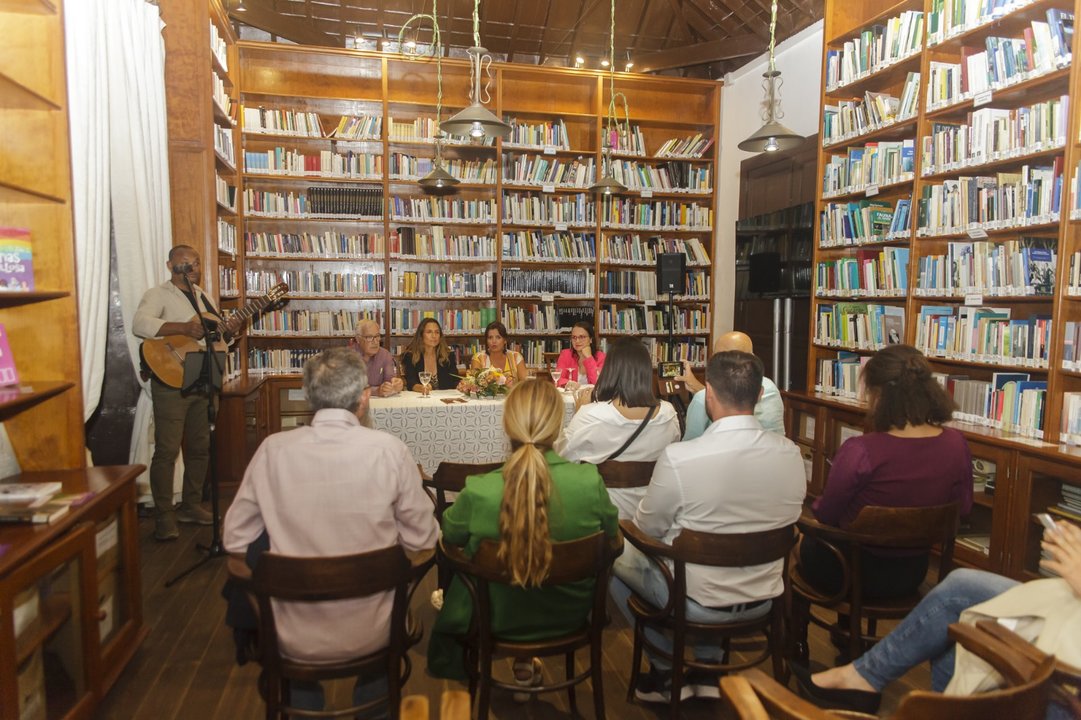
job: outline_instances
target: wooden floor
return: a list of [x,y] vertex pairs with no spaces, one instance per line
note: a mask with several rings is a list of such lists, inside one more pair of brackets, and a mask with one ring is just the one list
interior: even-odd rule
[[[154,542],[152,520],[140,520],[144,612],[149,635],[124,673],[101,704],[99,718],[163,720],[195,718],[199,720],[252,720],[263,716],[263,706],[256,689],[257,666],[251,663],[239,668],[236,664],[231,631],[223,623],[225,604],[219,593],[226,578],[224,559],[215,559],[168,590],[163,583],[199,558],[194,544],[209,540],[210,529],[182,525],[180,540],[169,543]],[[667,718],[666,708],[625,702],[631,647],[631,632],[619,613],[613,613],[613,622],[606,634],[604,660],[604,688],[608,718]],[[524,705],[516,704],[507,694],[493,693],[493,718],[542,719],[570,716],[566,693],[543,695]],[[443,689],[462,687],[458,683],[430,678],[425,672],[424,641],[413,654],[413,673],[405,688],[406,694],[423,694],[432,699],[435,708]],[[925,666],[915,669],[890,688],[883,703],[883,714],[889,714],[902,694],[911,689],[930,687],[929,671]],[[683,718],[696,719],[730,717],[720,701],[695,699],[685,702]],[[434,585],[434,573],[430,573],[416,595],[414,613],[430,628],[435,614],[427,600]],[[811,654],[818,662],[832,663],[835,652],[823,632],[812,628]],[[593,718],[589,684],[579,688],[578,707],[584,717]],[[347,688],[335,687],[329,694],[330,701],[346,700]],[[561,662],[553,662],[544,672],[562,674]]]

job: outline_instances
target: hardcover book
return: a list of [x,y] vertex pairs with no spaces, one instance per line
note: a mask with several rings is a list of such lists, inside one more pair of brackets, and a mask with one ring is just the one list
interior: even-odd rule
[[19,377],[15,365],[14,358],[9,345],[7,332],[3,324],[0,324],[0,386],[7,386],[19,384]]
[[34,289],[34,280],[32,260],[32,250],[29,230],[25,228],[0,227],[0,291],[28,291]]

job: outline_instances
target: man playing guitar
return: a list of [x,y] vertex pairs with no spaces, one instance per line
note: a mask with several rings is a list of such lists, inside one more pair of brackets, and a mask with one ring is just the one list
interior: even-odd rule
[[[177,522],[209,525],[213,523],[212,515],[201,504],[204,482],[208,471],[210,436],[208,416],[209,393],[186,393],[161,381],[157,376],[152,376],[151,383],[155,429],[155,446],[150,469],[150,484],[155,506],[155,538],[161,542],[178,538]],[[218,326],[222,318],[211,301],[197,284],[201,277],[200,257],[193,247],[179,244],[171,249],[166,265],[170,273],[169,280],[146,291],[134,315],[133,333],[143,339],[179,335],[202,341],[206,331],[206,325],[194,308],[211,318],[209,326]],[[181,505],[173,506],[173,482],[175,462],[183,443],[185,467]],[[234,317],[224,323],[226,341],[243,327],[243,319]],[[189,280],[195,296],[189,292]]]

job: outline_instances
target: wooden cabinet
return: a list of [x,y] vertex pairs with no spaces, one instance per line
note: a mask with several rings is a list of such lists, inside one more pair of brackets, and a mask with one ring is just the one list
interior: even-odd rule
[[[1017,578],[1030,579],[1041,576],[1039,562],[1041,555],[1040,542],[1044,529],[1034,517],[1034,513],[1049,512],[1062,518],[1061,509],[1070,502],[1076,506],[1081,495],[1081,467],[1076,462],[1077,458],[1060,458],[1037,455],[1022,454],[1017,465],[1015,507],[1009,518],[1010,548],[1006,560],[1009,573]],[[1074,511],[1071,519],[1077,524],[1080,513]]]

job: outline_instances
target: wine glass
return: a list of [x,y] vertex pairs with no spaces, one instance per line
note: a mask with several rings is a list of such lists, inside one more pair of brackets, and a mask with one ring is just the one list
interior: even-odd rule
[[424,396],[429,398],[430,385],[432,378],[432,372],[422,371],[419,374],[419,379],[421,383],[424,388]]
[[550,370],[551,377],[554,384],[558,385],[560,379],[562,374],[562,370],[558,369],[553,369],[555,370]]

